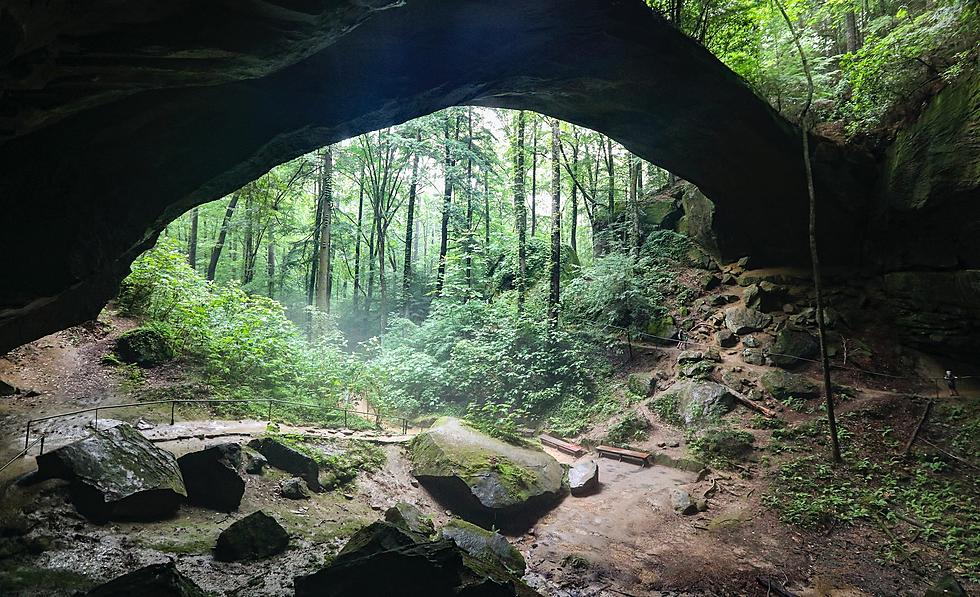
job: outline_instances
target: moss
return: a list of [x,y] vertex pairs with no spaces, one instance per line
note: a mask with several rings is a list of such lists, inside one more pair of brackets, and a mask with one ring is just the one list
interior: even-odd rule
[[355,480],[359,472],[371,472],[382,468],[388,460],[384,451],[371,443],[359,440],[350,440],[345,450],[337,454],[329,454],[318,448],[304,434],[267,432],[266,435],[287,446],[312,458],[319,465],[321,473],[321,486],[330,491],[347,485]]
[[665,392],[649,402],[648,406],[661,417],[662,420],[672,425],[681,426],[683,423],[680,413],[680,397],[675,393]]
[[643,439],[647,437],[651,424],[645,417],[635,412],[631,412],[619,422],[610,428],[606,435],[605,439],[606,443],[613,445],[622,446],[632,441]]

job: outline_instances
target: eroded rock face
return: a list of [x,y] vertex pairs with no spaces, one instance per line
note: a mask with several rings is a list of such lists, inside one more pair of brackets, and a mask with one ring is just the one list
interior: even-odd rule
[[385,513],[385,521],[393,524],[414,533],[427,537],[432,535],[435,531],[432,521],[428,517],[424,516],[418,508],[411,504],[404,502],[398,502],[396,505],[388,509]]
[[192,504],[224,512],[230,512],[238,509],[245,490],[245,483],[238,471],[242,465],[241,445],[234,443],[225,443],[202,450],[186,454],[177,459],[187,492],[187,501]]
[[788,328],[780,331],[770,349],[769,358],[775,365],[785,368],[793,368],[798,367],[806,363],[805,359],[813,359],[819,356],[819,341],[809,333],[802,330],[793,330]]
[[521,553],[510,544],[503,536],[496,532],[492,532],[462,520],[454,519],[440,529],[440,536],[451,540],[465,552],[481,561],[502,566],[517,577],[523,576],[526,569],[526,563]]
[[215,559],[223,561],[233,561],[252,560],[264,558],[281,553],[287,549],[289,542],[289,536],[286,530],[272,517],[261,511],[257,511],[235,522],[219,534],[214,551]]
[[412,474],[423,484],[436,492],[464,515],[482,524],[496,519],[498,526],[530,516],[536,511],[554,504],[564,493],[562,468],[554,458],[542,451],[514,446],[482,434],[457,419],[445,417],[436,422],[429,430],[418,435],[409,446],[409,456],[412,463]]
[[[799,132],[710,54],[639,2],[504,0],[495,2],[350,0],[248,6],[136,1],[113,5],[112,10],[78,10],[19,3],[0,8],[0,164],[0,197],[4,197],[5,234],[0,239],[10,283],[0,288],[0,351],[93,317],[113,293],[130,265],[170,220],[195,205],[227,194],[281,162],[342,139],[459,103],[530,109],[597,129],[624,143],[629,150],[695,183],[713,203],[711,220],[719,253],[730,256],[750,254],[761,263],[806,259],[806,194],[799,164]],[[866,190],[851,174],[869,171],[829,142],[814,139],[814,164],[819,187],[824,251],[850,256],[858,225],[845,209],[859,209]],[[37,252],[34,235],[43,228],[48,250]],[[566,58],[584,46],[590,50],[573,61]]]
[[105,522],[109,520],[159,520],[173,515],[187,494],[177,462],[173,454],[156,446],[128,424],[122,423],[114,427],[97,432],[87,438],[53,450],[37,457],[38,470],[37,479],[62,478],[70,481],[72,500],[78,511],[95,522]]
[[279,442],[272,438],[264,437],[251,440],[247,445],[267,459],[269,465],[298,476],[304,480],[312,491],[323,491],[319,481],[319,466],[313,458]]
[[805,400],[816,398],[821,395],[820,388],[804,376],[777,370],[767,372],[761,376],[760,381],[764,388],[777,400],[785,400],[793,397]]
[[149,596],[186,597],[207,597],[209,594],[203,590],[176,568],[173,561],[165,563],[149,565],[114,579],[89,591],[85,595],[89,597],[131,597],[135,595]]
[[675,402],[677,414],[685,424],[689,426],[727,414],[735,407],[735,397],[727,387],[714,382],[706,381],[680,380],[659,395],[655,400],[670,400]]
[[765,329],[772,321],[772,316],[750,308],[736,307],[725,312],[725,325],[732,333],[740,336]]

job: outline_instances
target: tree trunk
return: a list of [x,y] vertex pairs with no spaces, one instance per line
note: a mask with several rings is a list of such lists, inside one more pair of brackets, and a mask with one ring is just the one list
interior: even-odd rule
[[524,181],[525,155],[524,157],[525,113],[523,110],[518,112],[516,152],[516,160],[514,186],[515,227],[518,235],[518,268],[516,286],[518,294],[517,301],[518,312],[523,312],[524,308],[526,289],[526,230],[527,222]]
[[628,156],[629,162],[629,181],[630,185],[629,189],[630,217],[629,238],[630,252],[634,257],[638,257],[641,241],[640,223],[638,197],[638,187],[640,164],[638,158],[631,154]]
[[320,195],[321,210],[322,215],[319,233],[319,241],[317,265],[316,298],[316,305],[317,309],[326,313],[330,312],[332,268],[331,258],[332,242],[332,220],[333,198],[332,188],[333,165],[333,156],[332,147],[327,147],[323,152],[322,157]]
[[531,152],[532,160],[532,186],[530,200],[530,208],[531,220],[530,237],[534,238],[536,231],[536,223],[537,219],[536,214],[536,171],[538,152],[538,123],[536,118],[532,115],[532,148]]
[[190,235],[188,241],[188,260],[192,269],[196,270],[197,264],[197,251],[198,241],[199,219],[199,210],[196,206],[192,211]]
[[489,170],[484,170],[484,182],[483,186],[484,200],[484,262],[486,277],[486,293],[488,298],[490,293],[489,289],[490,285],[489,283],[490,275],[489,267],[490,241],[490,225],[491,221],[490,208],[489,181]]
[[354,312],[356,311],[359,303],[361,292],[361,274],[360,270],[361,260],[361,253],[363,210],[364,192],[363,177],[364,179],[364,169],[362,165],[359,181],[359,190],[358,209],[355,236],[355,244],[353,292],[352,303]]
[[366,314],[370,312],[370,304],[373,299],[374,292],[375,268],[376,250],[377,246],[376,239],[376,234],[379,227],[377,206],[373,206],[371,228],[369,239],[369,255],[367,293],[364,306]]
[[275,242],[275,235],[272,222],[268,228],[267,261],[267,294],[269,298],[275,298],[275,285],[276,265]]
[[217,264],[227,235],[227,234],[241,191],[239,190],[234,193],[226,209],[218,237],[212,249],[211,255],[206,277],[210,281],[214,281]]
[[444,193],[440,234],[440,247],[437,274],[436,293],[437,297],[442,294],[446,274],[448,246],[448,231],[453,187],[452,182],[452,160],[450,138],[450,114],[447,112],[444,128],[445,154],[444,161]]
[[472,289],[472,261],[473,239],[473,216],[472,193],[472,168],[473,164],[472,155],[473,146],[472,107],[468,108],[468,130],[467,147],[468,151],[467,160],[466,189],[466,224],[465,247],[465,276],[468,289]]
[[856,16],[855,11],[852,9],[846,13],[845,19],[846,39],[846,47],[848,53],[855,53],[860,47],[859,42]]
[[[414,236],[414,228],[417,224],[415,220],[415,205],[417,192],[419,157],[417,151],[412,155],[412,168],[408,199],[405,241],[402,289],[403,293],[403,316],[408,316],[411,290],[413,243],[418,242]],[[421,129],[417,129],[416,141],[420,143],[421,139]]]
[[576,132],[572,149],[572,169],[573,169],[571,189],[571,205],[570,228],[570,245],[573,252],[577,254],[577,230],[578,208],[578,188],[577,184],[578,170],[579,142],[577,131]]
[[560,140],[559,124],[557,119],[551,119],[551,141],[552,175],[551,192],[552,196],[551,211],[550,279],[549,306],[548,312],[550,324],[553,329],[557,328],[558,321],[560,286],[561,215],[560,196],[561,186],[559,146]]

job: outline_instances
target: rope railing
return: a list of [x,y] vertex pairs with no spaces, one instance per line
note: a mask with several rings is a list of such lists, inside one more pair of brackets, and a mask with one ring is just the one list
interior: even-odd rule
[[[273,405],[284,405],[297,406],[313,410],[343,413],[343,427],[349,428],[349,416],[352,415],[368,419],[374,418],[376,426],[380,428],[382,420],[393,420],[398,422],[403,434],[407,433],[410,421],[405,417],[389,416],[376,412],[372,413],[339,407],[276,399],[255,398],[257,399],[175,399],[138,402],[97,406],[53,415],[29,419],[26,425],[25,436],[25,449],[12,460],[23,457],[35,444],[40,443],[40,453],[43,453],[44,435],[31,444],[31,427],[37,423],[89,413],[94,413],[94,427],[98,431],[99,419],[99,412],[116,409],[168,404],[171,406],[170,425],[174,425],[176,421],[176,404],[226,404],[257,403],[268,404],[267,421],[273,423]],[[7,463],[1,470],[11,463]]]

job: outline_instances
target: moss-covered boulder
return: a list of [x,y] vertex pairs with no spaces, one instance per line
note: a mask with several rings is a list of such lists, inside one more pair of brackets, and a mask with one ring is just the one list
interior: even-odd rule
[[257,511],[237,521],[221,532],[217,540],[214,552],[215,559],[223,561],[243,561],[260,559],[281,553],[287,549],[289,542],[289,536],[285,529],[272,517],[261,511]]
[[819,345],[817,340],[807,331],[787,329],[780,331],[770,349],[769,358],[775,365],[785,368],[794,368],[806,363],[805,359],[812,359],[819,355]]
[[428,537],[435,533],[434,526],[430,518],[422,514],[420,510],[414,505],[403,502],[398,502],[385,512],[385,521],[417,534]]
[[158,447],[129,425],[123,423],[114,427],[96,432],[91,436],[51,451],[37,457],[38,470],[34,479],[59,478],[69,480],[72,502],[81,514],[98,523],[110,520],[158,520],[172,516],[187,495],[186,490],[175,455]]
[[177,569],[174,561],[165,563],[149,565],[116,578],[85,593],[86,597],[130,597],[137,595],[148,597],[209,597],[207,593]]
[[174,351],[168,340],[157,329],[140,327],[124,332],[116,341],[115,353],[122,362],[137,365],[141,367],[154,367],[174,358]]
[[499,533],[486,530],[480,527],[459,519],[453,519],[440,530],[440,535],[455,542],[459,547],[472,556],[487,563],[500,565],[518,577],[525,575],[526,563],[520,552],[516,549]]
[[604,438],[604,442],[611,445],[624,447],[635,441],[641,440],[647,437],[652,426],[649,420],[644,416],[636,412],[630,412],[609,428]]
[[762,375],[760,381],[765,390],[778,400],[782,401],[793,397],[806,400],[820,397],[820,388],[804,376],[779,370],[771,370]]
[[564,494],[563,469],[555,459],[543,451],[515,446],[485,435],[454,418],[440,418],[429,430],[418,435],[409,445],[409,455],[412,465],[412,474],[423,484],[462,515],[478,523],[518,524],[555,503]]
[[651,407],[669,422],[691,426],[708,420],[716,419],[731,411],[735,404],[735,397],[726,386],[711,381],[681,380],[657,396],[651,403]]
[[724,321],[725,325],[733,334],[742,335],[762,330],[766,328],[772,321],[772,316],[750,308],[737,307],[726,311]]
[[247,445],[267,459],[269,465],[297,476],[305,480],[310,489],[317,492],[321,491],[322,487],[319,481],[319,465],[312,457],[288,446],[270,437],[252,439]]

